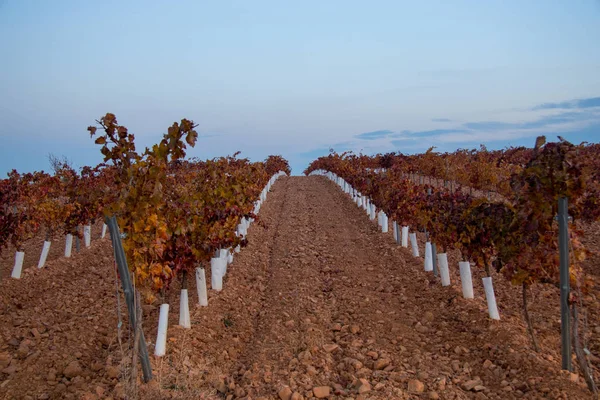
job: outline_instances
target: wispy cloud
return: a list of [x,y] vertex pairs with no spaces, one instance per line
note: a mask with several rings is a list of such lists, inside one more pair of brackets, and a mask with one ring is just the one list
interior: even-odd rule
[[553,136],[568,133],[578,136],[578,132],[588,132],[600,127],[600,97],[596,97],[555,103],[547,103],[525,110],[519,115],[512,115],[509,120],[470,121],[461,123],[454,123],[449,119],[432,119],[436,122],[447,121],[444,128],[436,129],[411,131],[405,130],[399,132],[381,131],[371,132],[354,136],[358,142],[355,147],[361,146],[361,142],[369,141],[369,148],[377,147],[381,149],[386,149],[390,146],[403,150],[420,147],[424,149],[433,143],[445,143],[454,145],[493,142],[511,142],[541,135]]
[[594,97],[592,98],[578,99],[556,103],[544,103],[536,106],[531,109],[533,110],[538,110],[561,109],[584,109],[589,108],[600,107],[600,97]]
[[367,132],[356,135],[355,136],[356,138],[364,140],[372,140],[379,139],[385,137],[387,137],[393,134],[393,132],[389,130],[376,130],[378,131]]
[[[440,151],[453,151],[458,147],[469,148],[483,143],[492,147],[499,148],[510,145],[532,145],[532,138],[543,134],[551,138],[560,135],[575,142],[588,140],[600,133],[600,97],[556,103],[546,103],[532,108],[522,109],[517,113],[511,112],[512,114],[494,113],[495,117],[489,120],[459,122],[455,120],[442,118],[433,119],[425,126],[430,129],[414,130],[380,130],[354,135],[351,140],[330,146],[338,152],[349,150],[359,153],[371,154],[398,151],[405,153],[421,152],[434,145]],[[315,153],[324,153],[324,148],[306,154],[306,156],[319,156]]]
[[552,128],[562,124],[591,122],[600,120],[600,103],[598,109],[592,108],[588,108],[583,111],[578,111],[562,112],[557,114],[545,115],[532,120],[519,122],[485,121],[464,123],[462,127],[475,132],[480,131],[484,132],[508,130],[534,130],[540,128]]

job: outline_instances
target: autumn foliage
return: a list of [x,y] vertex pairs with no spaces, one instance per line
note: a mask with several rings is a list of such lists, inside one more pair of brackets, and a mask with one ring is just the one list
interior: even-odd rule
[[[599,219],[598,145],[575,145],[563,140],[547,144],[544,137],[539,137],[534,148],[513,148],[491,151],[482,146],[479,150],[459,150],[453,153],[436,153],[431,149],[425,153],[416,155],[389,154],[370,157],[348,153],[339,154],[333,153],[315,160],[304,173],[322,169],[333,172],[344,179],[363,195],[370,197],[375,205],[399,223],[427,233],[442,251],[457,249],[465,260],[471,261],[490,272],[492,265],[515,284],[531,284],[537,282],[558,284],[558,225],[556,221],[558,198],[569,197],[569,213],[577,220],[595,220]],[[578,264],[586,255],[579,239],[581,233],[575,223],[570,230],[574,278],[579,272]],[[500,199],[490,200],[489,192],[499,193]]]
[[252,162],[237,155],[204,161],[185,159],[188,148],[196,145],[198,135],[193,121],[184,119],[171,125],[158,143],[141,151],[136,148],[134,135],[124,126],[119,124],[115,115],[108,113],[87,129],[104,157],[104,162],[95,167],[84,167],[78,172],[66,163],[54,162],[54,175],[43,172],[22,175],[13,170],[6,179],[0,180],[0,251],[11,244],[18,250],[26,240],[41,232],[49,238],[58,233],[81,235],[81,227],[116,214],[123,235],[123,244],[131,271],[137,287],[148,293],[166,290],[174,278],[209,261],[217,250],[246,245],[246,240],[235,233],[241,218],[257,218],[253,213],[261,192],[271,176],[279,171],[290,172],[289,163],[282,156],[270,156],[263,162]]

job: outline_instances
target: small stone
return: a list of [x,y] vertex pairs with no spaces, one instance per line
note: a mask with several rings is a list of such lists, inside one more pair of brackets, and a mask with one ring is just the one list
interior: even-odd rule
[[103,387],[99,386],[98,385],[95,389],[95,391],[96,395],[102,398],[104,395],[106,391]]
[[322,346],[324,347],[323,348],[327,353],[331,353],[338,349],[339,349],[339,345],[335,344],[326,344]]
[[350,331],[352,334],[356,334],[360,332],[360,327],[357,325],[353,325],[350,327]]
[[59,394],[67,390],[66,384],[60,383],[56,385],[55,389],[55,393],[57,393]]
[[341,331],[342,327],[343,326],[339,323],[335,323],[332,327],[332,330],[335,331]]
[[376,361],[375,361],[374,365],[374,369],[377,370],[382,370],[389,366],[391,362],[389,359],[388,359],[383,358]]
[[370,357],[374,360],[376,360],[379,356],[379,354],[375,351],[370,351],[365,354]]
[[408,381],[408,388],[409,392],[418,393],[422,393],[425,389],[425,385],[420,381],[415,379]]
[[281,400],[290,400],[292,396],[292,392],[290,388],[288,386],[284,386],[278,393],[279,397]]
[[474,379],[476,380],[469,380],[465,382],[462,384],[462,388],[466,391],[469,391],[473,389],[477,386],[481,384],[481,381],[478,379]]
[[368,392],[371,390],[371,386],[369,382],[366,379],[362,378],[360,379],[359,379],[355,385],[354,385],[358,392],[360,394]]
[[113,366],[110,366],[106,367],[106,374],[109,379],[114,379],[119,378],[120,374],[120,371],[118,367]]
[[82,367],[78,361],[71,361],[63,371],[63,375],[68,378],[74,378],[80,376],[83,371]]
[[246,394],[245,390],[242,387],[238,386],[237,388],[236,386],[234,393],[236,398],[243,398]]
[[293,328],[295,325],[295,321],[293,320],[289,320],[285,322],[285,326],[288,328]]
[[439,394],[437,392],[433,391],[429,393],[429,399],[432,400],[438,400],[439,398]]
[[577,373],[570,373],[569,376],[569,380],[572,382],[578,382],[579,376]]
[[429,328],[426,326],[418,324],[415,328],[416,331],[420,333],[427,333],[429,332]]
[[39,339],[41,336],[38,329],[37,328],[33,328],[31,331],[31,332],[35,339]]
[[227,392],[227,386],[222,378],[216,383],[215,387],[219,393],[224,394]]
[[300,352],[298,355],[298,359],[301,360],[307,361],[311,360],[312,356],[311,352],[307,350],[307,351]]
[[10,365],[12,358],[8,352],[2,352],[4,353],[0,353],[0,370],[1,370],[8,367]]
[[17,356],[20,358],[25,358],[28,354],[30,349],[29,348],[27,344],[26,344],[24,340],[19,346],[17,350]]
[[90,392],[86,392],[81,396],[81,400],[97,400],[97,396],[94,394]]
[[337,383],[333,383],[332,385],[333,387],[334,393],[339,394],[344,388],[343,386]]
[[486,389],[485,386],[481,385],[476,385],[478,386],[475,386],[472,390],[476,392],[478,392],[482,391]]
[[97,362],[93,362],[91,366],[92,371],[97,372],[103,369],[103,365],[101,363]]
[[325,398],[329,396],[330,396],[330,387],[328,386],[320,386],[318,387],[314,387],[313,389],[313,393],[316,398]]
[[491,360],[487,359],[486,359],[483,364],[483,368],[488,369],[492,366],[493,366],[493,364]]
[[142,307],[143,315],[144,317],[152,313],[156,308],[154,305],[143,304]]
[[444,391],[446,388],[447,380],[444,376],[443,378],[439,379],[438,385],[438,389],[441,391]]
[[434,316],[432,312],[430,311],[426,311],[424,314],[424,320],[428,322],[433,322],[434,320]]
[[[0,371],[3,373],[9,375],[11,375],[15,373],[17,369],[15,364],[13,362],[10,366]],[[7,381],[6,381],[4,382],[9,382]]]
[[114,396],[118,399],[124,399],[126,398],[126,394],[124,386],[122,383],[119,383],[115,386],[114,391]]
[[451,365],[454,372],[458,372],[460,369],[460,361],[456,360],[452,360],[454,361],[451,361]]
[[303,396],[298,392],[294,392],[292,395],[290,400],[303,400]]

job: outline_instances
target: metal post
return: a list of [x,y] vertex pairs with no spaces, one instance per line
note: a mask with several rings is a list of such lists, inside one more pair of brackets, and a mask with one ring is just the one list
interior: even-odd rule
[[[121,237],[116,217],[106,218],[106,223],[109,229],[116,262],[121,280],[126,302],[128,309],[130,323],[133,329],[135,329],[136,323],[134,296],[135,296],[124,251],[122,246]],[[143,330],[140,332],[139,355],[142,367],[144,382],[149,382],[152,378],[152,371]]]
[[568,207],[568,199],[565,197],[561,197],[558,202],[559,245],[560,269],[560,293],[561,315],[561,329],[562,351],[562,369],[572,371],[571,352],[571,339],[570,341],[571,330],[569,302],[570,286],[569,261]]

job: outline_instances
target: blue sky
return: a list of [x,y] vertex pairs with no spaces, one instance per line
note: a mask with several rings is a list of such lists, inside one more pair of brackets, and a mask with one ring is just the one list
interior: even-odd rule
[[299,174],[313,157],[326,154],[328,149],[362,151],[366,153],[397,151],[409,153],[423,151],[434,144],[441,152],[485,144],[491,148],[534,143],[534,137],[544,133],[551,139],[559,134],[574,142],[600,140],[600,2],[596,0],[560,1],[535,0],[373,1],[210,1],[84,1],[0,0],[0,177],[13,168],[23,171],[48,169],[47,154],[66,155],[77,166],[94,165],[101,161],[99,150],[86,133],[86,127],[106,112],[113,112],[136,136],[139,148],[156,142],[171,123],[184,117],[197,121],[201,139],[189,155],[206,158],[231,154],[238,150],[251,159],[262,159],[269,154],[281,154],[290,160],[295,174]]

